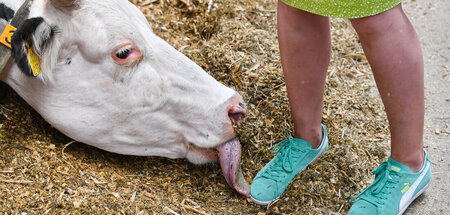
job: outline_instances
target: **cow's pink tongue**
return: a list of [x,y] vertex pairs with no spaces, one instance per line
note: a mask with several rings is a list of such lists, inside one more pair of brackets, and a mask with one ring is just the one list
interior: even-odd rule
[[241,146],[238,138],[235,138],[217,147],[217,149],[219,152],[219,158],[222,171],[227,182],[232,188],[245,197],[249,198],[250,188],[244,177],[240,166]]

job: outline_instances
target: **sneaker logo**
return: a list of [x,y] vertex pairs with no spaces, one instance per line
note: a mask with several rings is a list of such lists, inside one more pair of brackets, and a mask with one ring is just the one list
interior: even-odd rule
[[410,187],[410,184],[411,183],[408,182],[404,183],[405,186],[401,191],[403,195]]
[[400,172],[400,169],[398,167],[392,166],[391,165],[391,170],[393,170],[397,172]]

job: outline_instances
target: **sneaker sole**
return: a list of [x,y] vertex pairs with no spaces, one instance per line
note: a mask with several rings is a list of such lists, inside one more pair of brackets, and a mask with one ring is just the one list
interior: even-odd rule
[[[299,173],[305,170],[308,166],[319,158],[325,151],[328,147],[328,136],[326,136],[325,143],[326,143],[325,145],[312,161],[307,164]],[[255,199],[251,196],[250,196],[252,201],[256,204],[261,205],[268,205],[272,203],[273,203],[278,200],[281,196],[275,199],[268,201],[260,201]]]
[[252,201],[256,204],[258,205],[262,205],[265,206],[277,201],[280,197],[277,198],[273,200],[269,201],[260,201],[255,199],[251,196],[250,196]]

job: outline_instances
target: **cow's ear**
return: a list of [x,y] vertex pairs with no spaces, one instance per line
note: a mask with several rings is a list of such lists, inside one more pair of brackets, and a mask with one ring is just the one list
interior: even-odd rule
[[47,51],[55,35],[58,31],[56,26],[51,26],[46,23],[42,17],[38,17],[25,20],[22,25],[18,27],[11,40],[12,52],[15,62],[22,71],[29,76],[33,75],[30,64],[28,54],[28,50],[31,49],[33,53],[39,57],[43,56],[43,53]]
[[55,7],[60,8],[65,8],[74,6],[79,0],[51,0],[52,3]]

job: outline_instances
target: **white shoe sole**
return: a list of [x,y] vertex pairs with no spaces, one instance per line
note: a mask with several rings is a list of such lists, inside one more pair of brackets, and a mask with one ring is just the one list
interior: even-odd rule
[[431,183],[431,179],[430,182],[417,193],[414,197],[409,200],[405,206],[401,210],[398,214],[398,215],[402,215],[413,201],[417,198],[423,193],[425,192],[430,185]]

